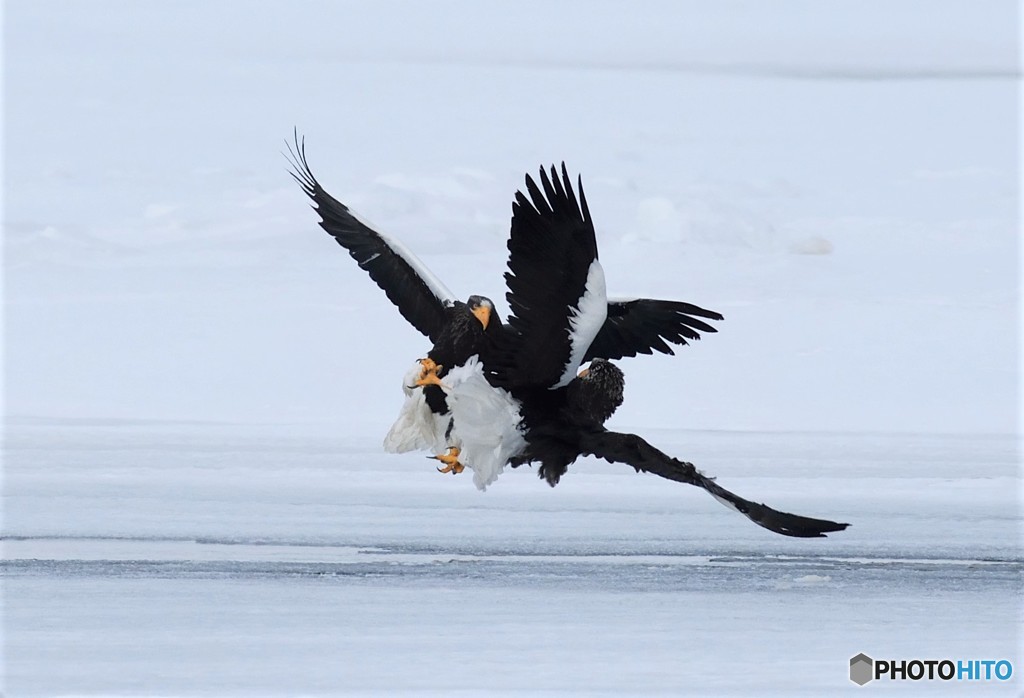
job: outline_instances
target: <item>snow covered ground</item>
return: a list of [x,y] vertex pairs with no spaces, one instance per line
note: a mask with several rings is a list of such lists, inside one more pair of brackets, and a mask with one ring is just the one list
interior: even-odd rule
[[[518,693],[809,694],[852,690],[846,663],[858,651],[879,657],[1010,658],[1017,673],[1004,690],[1019,695],[1022,566],[1019,449],[1019,222],[1017,6],[1012,2],[686,3],[491,3],[476,9],[458,3],[138,3],[95,0],[89,3],[9,2],[4,5],[4,323],[3,688],[5,695],[106,694]],[[585,460],[553,491],[525,471],[508,472],[484,495],[466,478],[440,477],[418,456],[384,456],[379,443],[401,403],[400,376],[426,346],[347,256],[319,230],[280,153],[294,125],[305,135],[312,170],[330,191],[410,246],[459,294],[485,293],[503,306],[504,247],[513,192],[538,164],[563,161],[583,175],[611,292],[685,299],[725,313],[720,332],[672,356],[626,360],[627,402],[611,422],[699,465],[741,495],[787,510],[854,523],[828,540],[791,541],[760,530],[699,491]]]

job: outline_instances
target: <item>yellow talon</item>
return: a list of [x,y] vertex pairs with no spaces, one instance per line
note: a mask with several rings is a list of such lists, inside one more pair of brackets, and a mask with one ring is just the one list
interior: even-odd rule
[[415,381],[415,387],[424,387],[430,385],[436,385],[441,386],[443,385],[435,373],[429,373]]
[[456,447],[449,447],[445,454],[428,457],[433,459],[438,460],[445,464],[445,468],[437,468],[438,472],[443,473],[447,473],[458,474],[464,471],[465,466],[459,462],[458,458],[460,454],[460,449]]
[[443,370],[443,366],[437,364],[430,358],[419,359],[422,369],[419,379],[415,380],[415,386],[442,385],[437,373]]

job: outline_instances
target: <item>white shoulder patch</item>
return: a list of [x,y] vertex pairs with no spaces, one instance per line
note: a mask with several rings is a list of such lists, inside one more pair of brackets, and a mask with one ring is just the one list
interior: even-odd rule
[[565,386],[574,378],[586,352],[604,324],[607,317],[607,296],[604,272],[599,260],[595,259],[590,266],[584,292],[577,304],[571,311],[569,322],[570,357],[559,380],[551,389]]

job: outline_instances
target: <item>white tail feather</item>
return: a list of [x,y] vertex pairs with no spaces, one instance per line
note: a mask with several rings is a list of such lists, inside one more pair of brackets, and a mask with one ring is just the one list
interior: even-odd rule
[[519,403],[505,390],[493,387],[487,382],[477,357],[473,357],[463,366],[455,369],[445,376],[444,382],[449,386],[448,401],[455,424],[453,435],[457,437],[461,450],[460,461],[474,471],[474,484],[482,490],[495,481],[502,471],[509,458],[521,452],[527,445],[520,430]]
[[416,450],[428,450],[443,454],[446,447],[445,434],[449,419],[448,414],[442,417],[434,414],[427,405],[423,389],[412,387],[421,374],[422,366],[418,361],[404,376],[402,386],[406,399],[395,422],[384,439],[383,445],[386,452],[393,453],[403,453]]
[[442,416],[434,414],[427,403],[422,388],[410,388],[420,376],[421,366],[418,361],[403,378],[403,390],[406,396],[398,417],[385,438],[384,450],[397,454],[422,449],[439,455],[451,446],[460,448],[459,460],[474,472],[473,483],[482,490],[495,481],[510,458],[522,452],[526,445],[520,426],[519,404],[507,391],[493,387],[486,380],[478,357],[473,356],[463,365],[448,372],[442,379],[442,388],[446,395],[450,413]]

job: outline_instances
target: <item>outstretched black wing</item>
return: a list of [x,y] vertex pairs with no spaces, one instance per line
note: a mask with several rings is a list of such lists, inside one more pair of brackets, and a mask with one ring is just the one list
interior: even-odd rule
[[825,537],[826,533],[844,530],[849,524],[806,517],[775,510],[764,504],[755,503],[735,495],[701,473],[690,463],[677,460],[660,451],[638,436],[607,431],[595,431],[581,433],[580,448],[582,453],[596,456],[612,462],[626,463],[639,471],[648,472],[672,480],[701,487],[723,504],[739,512],[758,525],[779,534],[796,537]]
[[628,300],[609,300],[606,320],[584,356],[584,362],[596,358],[616,359],[644,354],[652,354],[652,350],[672,355],[674,350],[665,342],[681,345],[689,344],[687,340],[700,340],[699,332],[716,333],[717,329],[697,318],[705,318],[719,321],[724,319],[721,314],[684,302],[648,299],[632,299]]
[[304,150],[304,138],[300,141],[296,132],[294,148],[288,143],[293,176],[313,202],[313,207],[321,217],[320,226],[336,239],[371,277],[397,307],[402,316],[419,331],[435,342],[445,324],[446,316],[445,309],[456,300],[451,292],[401,243],[377,231],[360,219],[346,206],[335,199],[323,189],[310,170]]
[[588,348],[606,319],[607,304],[603,272],[599,263],[594,229],[580,180],[578,201],[563,162],[560,178],[553,166],[549,174],[540,169],[540,188],[530,176],[525,177],[528,195],[516,192],[508,248],[510,253],[506,277],[511,315],[508,323],[514,334],[506,356],[497,362],[496,382],[505,386],[548,387],[565,385],[573,378]]

